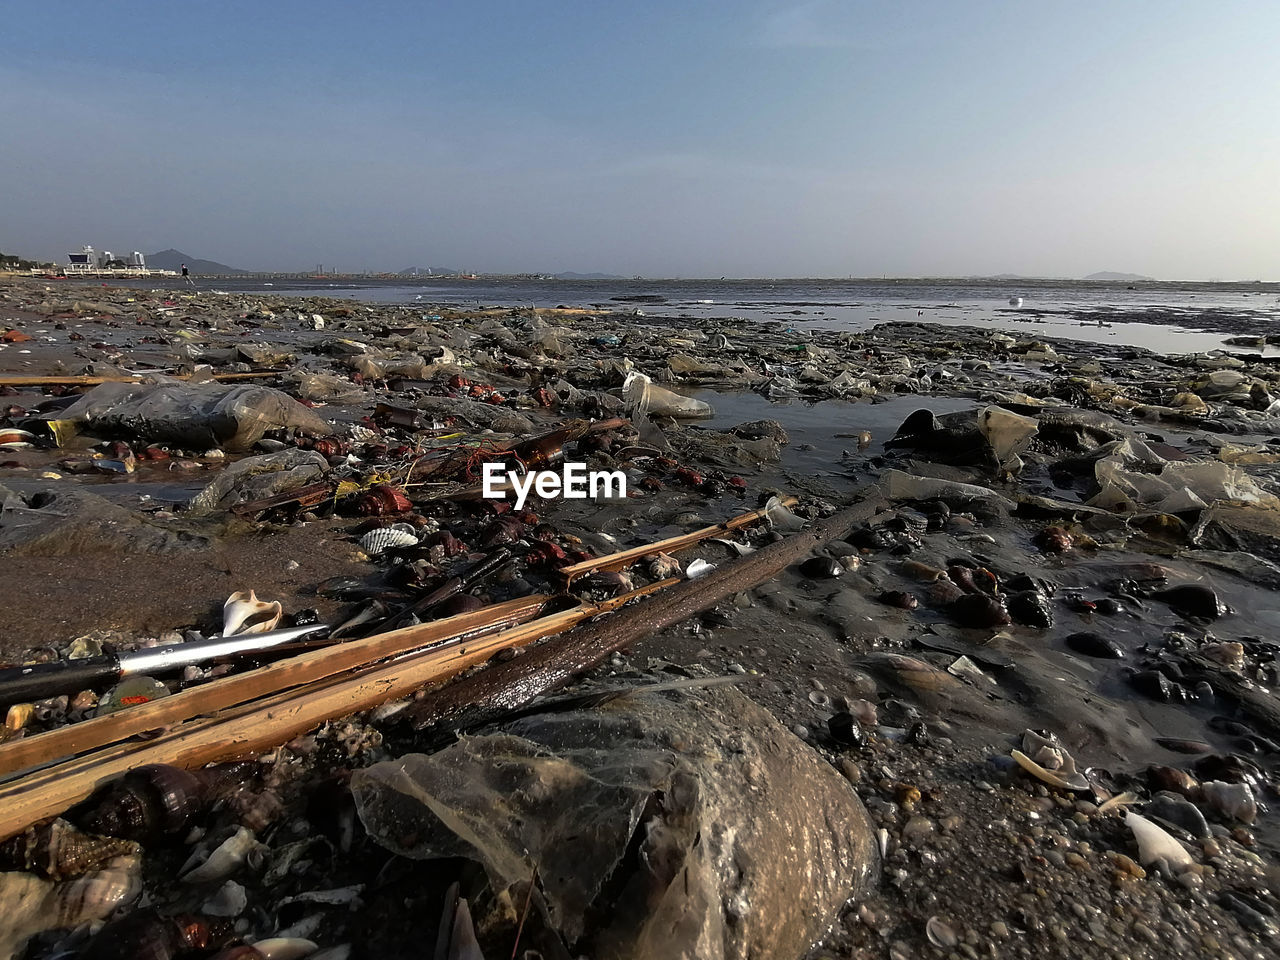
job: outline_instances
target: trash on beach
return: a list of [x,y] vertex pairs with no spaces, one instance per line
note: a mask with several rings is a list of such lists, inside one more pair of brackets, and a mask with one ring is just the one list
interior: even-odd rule
[[681,395],[652,382],[650,378],[637,372],[631,372],[622,385],[622,396],[633,416],[665,416],[690,419],[709,418],[715,413],[709,403]]
[[[879,870],[873,829],[855,794],[834,770],[761,708],[735,690],[717,688],[679,694],[638,692],[595,709],[540,713],[508,723],[500,733],[468,737],[434,755],[413,754],[356,772],[352,785],[361,819],[374,838],[398,855],[420,860],[461,855],[482,863],[495,892],[521,902],[534,868],[547,909],[546,921],[572,946],[593,956],[659,960],[676,954],[711,958],[799,955],[819,935],[845,900],[866,894]],[[749,767],[753,790],[743,791],[740,778]],[[625,854],[637,842],[642,855],[633,859]],[[669,748],[673,738],[686,745],[678,752]]]

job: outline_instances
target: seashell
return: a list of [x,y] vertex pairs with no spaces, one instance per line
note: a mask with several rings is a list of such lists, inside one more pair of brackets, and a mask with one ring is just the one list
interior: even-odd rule
[[1036,590],[1026,590],[1006,596],[1006,606],[1012,620],[1023,625],[1040,629],[1047,629],[1053,626],[1053,612],[1051,603],[1048,597]]
[[1192,858],[1185,848],[1172,836],[1157,824],[1137,813],[1131,811],[1126,814],[1126,824],[1132,832],[1138,847],[1138,862],[1146,868],[1158,860],[1163,860],[1175,870],[1192,865]]
[[716,568],[715,565],[701,559],[695,559],[686,566],[685,573],[686,578],[692,580],[705,575],[711,572]]
[[1079,790],[1091,789],[1088,780],[1078,771],[1073,757],[1066,750],[1055,735],[1028,729],[1024,731],[1021,750],[1012,750],[1011,755],[1016,762],[1031,774],[1044,782],[1064,789]]
[[666,579],[680,575],[681,569],[679,561],[664,552],[657,555],[648,561],[648,572],[650,577],[656,580]]
[[854,699],[847,702],[848,711],[861,723],[870,726],[875,726],[879,723],[877,706],[873,703],[864,699]]
[[885,591],[879,595],[878,601],[887,605],[907,610],[912,610],[918,608],[918,599],[913,595],[907,592],[901,591]]
[[11,705],[6,714],[4,728],[5,740],[26,729],[34,719],[35,713],[35,705],[28,703],[20,703]]
[[263,633],[274,629],[283,614],[283,607],[279,601],[267,602],[258,600],[254,590],[234,592],[224,604],[223,613],[224,619],[223,636],[229,637],[234,635]]
[[247,908],[248,898],[244,886],[232,880],[227,880],[212,897],[205,901],[202,907],[203,912],[211,916],[232,918],[240,915]]
[[488,548],[512,544],[522,539],[526,534],[525,526],[518,517],[508,514],[497,519],[487,526],[482,533],[478,542],[481,547]]
[[193,773],[174,766],[157,764],[140,767],[107,784],[87,800],[83,808],[72,820],[81,828],[90,833],[145,842],[156,837],[181,832],[203,810],[208,794],[205,781]]
[[1179,794],[1168,791],[1161,791],[1155,795],[1145,808],[1146,815],[1171,827],[1182,830],[1198,839],[1207,839],[1212,835],[1204,816],[1197,807]]
[[1250,785],[1242,782],[1232,783],[1221,781],[1209,781],[1201,784],[1200,790],[1202,798],[1213,810],[1250,825],[1255,822],[1258,814],[1259,808]]
[[409,498],[402,489],[388,484],[379,484],[362,493],[355,498],[354,513],[363,516],[388,516],[408,512],[413,506]]
[[229,878],[243,866],[251,855],[266,848],[257,840],[252,830],[242,826],[231,836],[214,849],[204,861],[197,866],[180,874],[181,882],[192,884],[217,882]]
[[1228,608],[1219,598],[1213,588],[1200,584],[1183,584],[1153,593],[1154,598],[1165,603],[1178,614],[1208,620],[1214,620],[1229,612]]
[[455,557],[469,552],[470,547],[447,530],[439,530],[425,540],[425,544],[432,548],[440,548],[445,558]]
[[1135,803],[1138,799],[1137,794],[1129,791],[1125,791],[1108,799],[1097,808],[1098,815],[1105,815],[1116,809]]
[[232,936],[231,925],[225,921],[208,919],[186,913],[166,918],[152,908],[134,912],[107,924],[91,939],[80,956],[80,960],[166,960],[214,949],[227,942]]
[[360,538],[358,545],[369,557],[374,558],[381,556],[387,549],[412,546],[419,544],[419,539],[414,533],[412,527],[407,524],[395,524],[395,525],[370,531]]
[[836,560],[828,556],[816,556],[807,559],[800,564],[798,568],[802,575],[811,579],[831,579],[841,576],[845,571],[844,567]]
[[1101,658],[1121,659],[1125,656],[1124,652],[1115,641],[1094,632],[1076,632],[1065,638],[1065,643],[1067,647],[1076,652],[1086,656]]
[[959,564],[950,564],[947,569],[947,574],[949,579],[967,593],[976,592],[977,588],[974,582],[974,568]]
[[117,857],[141,855],[141,847],[134,841],[83,833],[66,820],[57,819],[32,827],[0,844],[0,869],[25,870],[52,880],[68,879],[104,869]]
[[748,544],[721,538],[711,538],[711,542],[719,543],[734,553],[738,556],[743,556],[755,552],[755,548]]
[[1011,621],[1007,610],[1001,601],[982,593],[971,593],[959,598],[947,606],[947,613],[961,626],[984,629],[1009,625]]
[[764,507],[764,518],[771,528],[785,533],[790,532],[797,532],[806,526],[807,521],[797,516],[789,509],[783,505],[778,497],[774,496],[769,498]]
[[1164,748],[1173,752],[1188,754],[1206,754],[1212,752],[1212,746],[1206,742],[1179,738],[1153,737],[1154,742]]
[[899,572],[904,576],[916,581],[924,583],[934,583],[947,576],[943,568],[934,567],[918,561],[908,559],[901,562],[898,566]]
[[940,949],[949,950],[955,948],[959,942],[959,938],[950,926],[935,915],[927,921],[925,930],[927,938],[932,945]]
[[[135,901],[142,891],[137,857],[131,863],[57,884],[28,873],[0,873],[0,901],[4,906],[4,923],[0,928],[0,956],[16,956],[29,938],[44,931],[74,926],[83,922],[103,919],[119,908]],[[81,953],[81,957],[90,957],[90,953]]]
[[17,449],[31,447],[36,439],[36,435],[28,431],[15,428],[0,429],[0,449]]
[[252,945],[266,960],[295,960],[315,954],[318,949],[318,945],[312,941],[306,939],[294,937],[276,937],[258,941]]

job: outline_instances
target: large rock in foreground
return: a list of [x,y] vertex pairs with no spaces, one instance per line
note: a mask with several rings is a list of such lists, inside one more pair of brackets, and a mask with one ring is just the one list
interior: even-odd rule
[[399,854],[418,859],[465,856],[483,863],[496,892],[527,883],[536,865],[552,923],[576,951],[603,960],[735,960],[798,957],[823,935],[847,899],[864,895],[878,879],[879,863],[873,828],[857,795],[832,768],[763,709],[735,690],[719,688],[691,692],[630,695],[595,709],[545,713],[519,719],[497,734],[468,737],[434,755],[413,754],[356,772],[352,782],[361,818],[374,839]]

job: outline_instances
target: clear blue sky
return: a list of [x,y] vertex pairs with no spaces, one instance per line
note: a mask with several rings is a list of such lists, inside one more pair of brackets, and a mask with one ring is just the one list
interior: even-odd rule
[[235,265],[268,269],[446,266],[483,271],[596,271],[653,276],[1074,275],[1113,269],[1167,278],[1280,279],[1280,2],[1248,2],[799,2],[383,2],[35,3],[0,0],[0,249],[58,259],[85,243],[116,250],[173,248]]

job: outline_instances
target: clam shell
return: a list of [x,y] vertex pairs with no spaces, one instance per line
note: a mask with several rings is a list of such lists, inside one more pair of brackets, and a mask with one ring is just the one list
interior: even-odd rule
[[1190,866],[1193,862],[1191,856],[1181,844],[1165,830],[1152,821],[1131,811],[1126,814],[1126,825],[1131,829],[1138,846],[1138,859],[1142,866],[1148,866],[1158,860],[1164,859],[1172,868]]
[[956,947],[959,942],[959,938],[951,927],[937,916],[933,916],[926,922],[926,937],[932,945],[940,949],[948,950]]
[[379,556],[389,549],[416,545],[420,541],[408,524],[395,524],[395,525],[370,531],[359,540],[359,546],[370,558]]
[[246,861],[250,855],[262,847],[252,831],[245,827],[240,827],[238,831],[212,851],[204,862],[183,874],[180,878],[182,882],[192,884],[217,882],[231,877]]
[[1042,766],[1020,751],[1015,749],[1011,753],[1012,758],[1024,769],[1043,782],[1062,789],[1077,790],[1086,790],[1090,789],[1088,780],[1081,774],[1074,771],[1067,773],[1061,770],[1050,770]]
[[254,590],[234,592],[224,604],[224,622],[223,635],[228,637],[240,634],[264,633],[275,628],[284,612],[280,601],[267,602],[258,600]]
[[693,579],[706,575],[715,569],[715,565],[701,559],[695,559],[688,564],[685,571],[686,578]]

